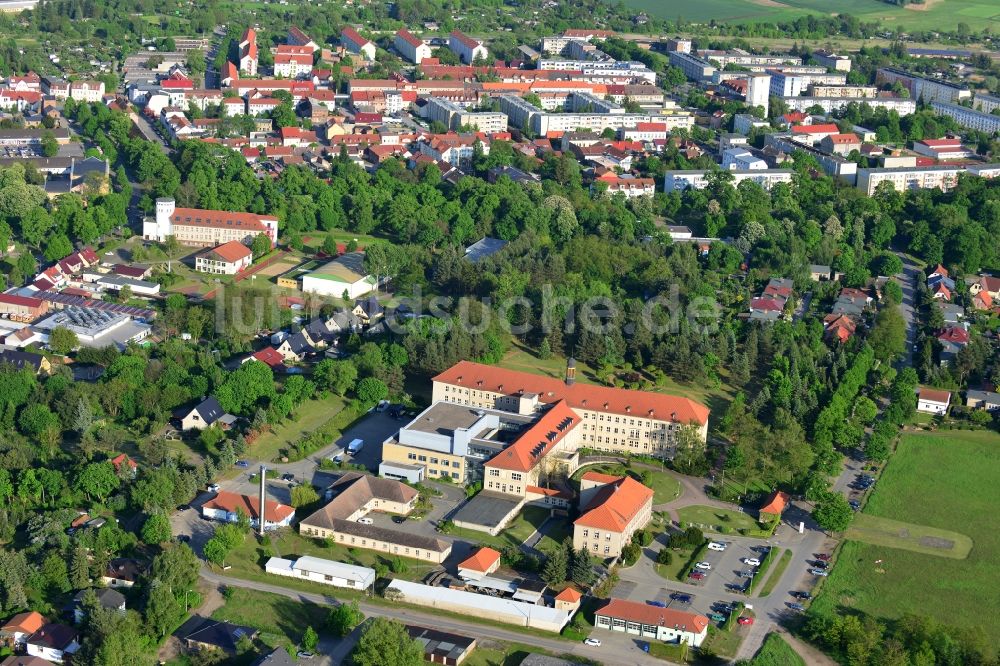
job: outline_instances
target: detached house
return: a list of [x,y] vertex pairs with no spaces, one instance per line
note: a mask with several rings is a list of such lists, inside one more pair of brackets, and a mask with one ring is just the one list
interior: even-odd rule
[[295,361],[300,362],[307,356],[316,352],[315,345],[303,328],[299,331],[283,340],[276,350],[282,357],[286,361]]
[[180,419],[182,431],[187,431],[193,429],[201,430],[209,427],[216,423],[221,421],[221,425],[225,426],[227,421],[232,422],[224,417],[234,418],[224,411],[218,401],[214,396],[209,396],[189,411],[182,415]]
[[918,388],[918,401],[917,410],[918,412],[942,415],[946,413],[950,404],[950,392],[942,390],[936,390],[924,387]]
[[15,648],[23,647],[28,638],[49,622],[39,613],[32,611],[17,614],[0,627],[0,639],[5,645]]
[[27,654],[44,659],[51,662],[62,663],[65,657],[73,654],[79,650],[80,646],[78,633],[74,628],[61,624],[51,623],[45,625],[25,640]]
[[942,347],[940,358],[941,363],[945,364],[956,356],[962,348],[968,344],[970,339],[968,331],[964,328],[957,325],[945,327],[936,337]]
[[[240,513],[248,517],[253,527],[257,528],[259,516],[259,498],[222,491],[202,505],[202,515],[207,519],[233,523],[238,522]],[[265,530],[273,529],[290,525],[295,516],[295,509],[290,506],[281,504],[272,500],[265,500]]]

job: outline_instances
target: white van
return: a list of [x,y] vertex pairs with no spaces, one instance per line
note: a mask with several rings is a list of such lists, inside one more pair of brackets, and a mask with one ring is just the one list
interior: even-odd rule
[[360,439],[353,439],[348,445],[347,449],[350,454],[353,455],[360,451],[364,445],[364,440]]

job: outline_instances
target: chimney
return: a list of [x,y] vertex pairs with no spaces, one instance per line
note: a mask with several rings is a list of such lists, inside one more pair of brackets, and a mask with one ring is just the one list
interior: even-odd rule
[[575,382],[575,374],[576,370],[575,365],[575,359],[571,356],[567,361],[565,380],[565,384],[568,386],[572,386]]
[[259,473],[260,480],[259,491],[258,529],[259,536],[263,537],[265,530],[265,492],[266,470],[266,466],[261,463]]

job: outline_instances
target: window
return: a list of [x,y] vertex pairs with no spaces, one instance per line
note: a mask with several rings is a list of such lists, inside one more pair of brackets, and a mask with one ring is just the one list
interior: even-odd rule
[[522,475],[523,474],[515,472],[511,474],[511,477],[512,481],[521,481],[522,479]]
[[589,530],[585,529],[584,529],[582,533],[582,535],[584,538],[588,537]]
[[309,575],[309,572],[305,570],[300,570],[300,572],[301,576],[306,577]]
[[409,454],[408,452],[408,459],[411,460],[416,460],[417,457],[415,453],[410,452]]
[[421,455],[417,457],[420,462],[426,462],[428,457]]
[[453,461],[451,464],[453,468],[459,468],[461,467],[461,463],[457,461]]
[[610,546],[605,546],[604,551],[605,554],[609,554],[610,552]]
[[324,575],[324,579],[327,581],[331,581],[333,580],[333,576],[329,575]]
[[457,479],[459,478],[459,474],[456,472],[452,472],[451,474],[452,478]]
[[487,471],[489,471],[489,476],[495,477],[499,477],[500,475],[500,470],[493,468],[491,468]]

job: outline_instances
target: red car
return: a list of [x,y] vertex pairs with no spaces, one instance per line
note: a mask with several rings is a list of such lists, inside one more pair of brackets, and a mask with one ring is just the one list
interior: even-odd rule
[[823,561],[829,561],[832,557],[828,554],[817,554],[815,555],[816,559]]
[[706,577],[704,573],[697,572],[693,572],[690,574],[690,578],[694,580],[702,580]]
[[737,619],[738,624],[747,626],[754,624],[754,618],[750,617],[742,616]]

